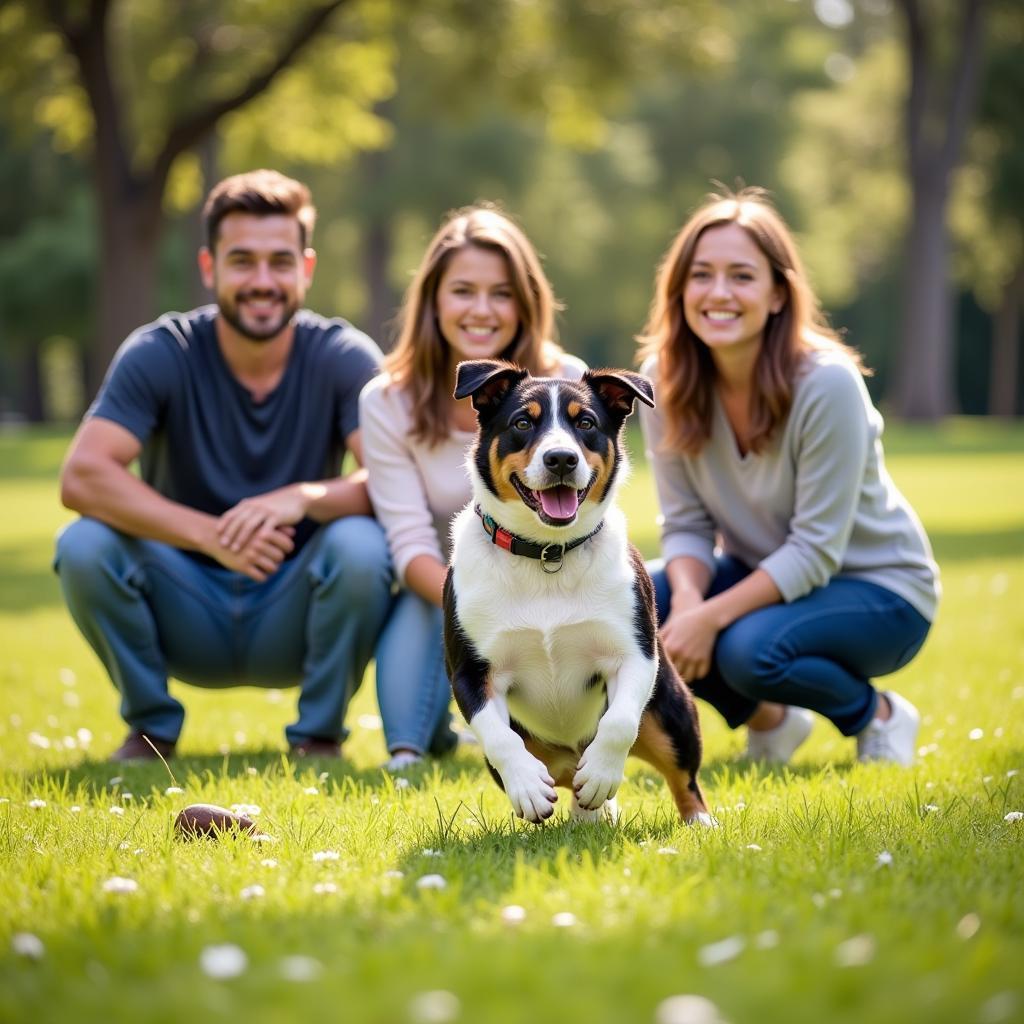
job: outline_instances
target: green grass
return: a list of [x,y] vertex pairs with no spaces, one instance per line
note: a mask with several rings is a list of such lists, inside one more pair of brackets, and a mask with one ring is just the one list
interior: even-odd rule
[[[1024,682],[1024,430],[957,420],[941,430],[895,430],[888,439],[890,469],[932,533],[946,591],[940,618],[923,653],[892,682],[922,709],[921,758],[913,770],[854,764],[851,745],[822,721],[788,770],[768,770],[740,760],[742,742],[705,709],[705,791],[722,824],[715,832],[679,826],[661,779],[634,765],[620,793],[622,825],[579,826],[563,819],[539,829],[515,822],[473,748],[417,774],[401,789],[377,770],[385,754],[370,684],[357,697],[345,764],[291,764],[283,755],[282,726],[292,718],[295,691],[201,691],[175,686],[189,712],[174,775],[184,794],[165,794],[171,780],[162,767],[113,768],[102,761],[124,733],[112,688],[69,621],[49,566],[53,532],[68,516],[57,506],[54,479],[67,437],[61,432],[0,438],[0,1021],[209,1021],[494,1022],[649,1022],[666,996],[691,992],[710,998],[733,1024],[918,1021],[981,1024],[1024,1019],[1024,823],[1003,820],[1024,805]],[[176,809],[194,801],[259,804],[259,823],[275,841],[179,842],[170,827]],[[652,482],[639,464],[624,498],[637,541],[651,555],[656,547]],[[245,950],[248,968],[234,980],[212,980],[199,967],[203,948],[227,942]],[[312,957],[320,967],[313,981],[288,980],[288,956]],[[46,950],[39,960],[12,952],[13,934],[35,934]],[[732,959],[708,964],[708,946],[733,938]],[[417,1003],[418,994],[446,990],[459,1000],[454,1016],[444,1001]],[[436,872],[448,881],[444,890],[420,890],[416,879]],[[103,891],[113,876],[138,882],[132,894]],[[507,924],[500,911],[511,903],[526,908],[523,922]],[[559,912],[575,915],[569,927],[552,923]]]

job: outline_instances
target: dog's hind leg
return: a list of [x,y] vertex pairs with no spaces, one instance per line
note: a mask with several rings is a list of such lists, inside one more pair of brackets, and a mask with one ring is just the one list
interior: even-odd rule
[[696,776],[696,767],[686,768],[680,766],[680,745],[654,711],[649,709],[642,718],[638,737],[631,754],[645,761],[657,770],[665,779],[681,817],[687,823],[713,826],[717,824],[707,807]]

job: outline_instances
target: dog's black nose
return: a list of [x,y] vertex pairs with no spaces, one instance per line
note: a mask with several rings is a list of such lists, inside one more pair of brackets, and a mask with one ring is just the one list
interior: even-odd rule
[[569,449],[552,449],[544,454],[543,461],[546,468],[553,473],[559,476],[563,476],[575,469],[578,464],[579,458],[577,453]]

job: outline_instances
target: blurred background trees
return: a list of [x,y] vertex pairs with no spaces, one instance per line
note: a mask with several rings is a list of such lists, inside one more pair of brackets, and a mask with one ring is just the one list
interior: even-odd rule
[[565,308],[559,323],[565,344],[593,363],[628,364],[645,318],[655,266],[687,212],[715,182],[765,185],[798,231],[817,288],[832,317],[876,369],[871,388],[893,413],[931,420],[951,412],[1021,413],[1020,309],[1024,275],[1023,7],[1015,0],[744,0],[726,5],[701,0],[298,0],[287,6],[268,0],[45,0],[2,0],[0,18],[0,414],[34,419],[77,415],[124,335],[162,311],[205,302],[194,272],[199,205],[207,188],[225,174],[269,164],[310,182],[320,213],[316,242],[321,261],[309,304],[323,313],[348,317],[388,346],[397,304],[425,243],[447,209],[482,198],[502,202],[536,241]]

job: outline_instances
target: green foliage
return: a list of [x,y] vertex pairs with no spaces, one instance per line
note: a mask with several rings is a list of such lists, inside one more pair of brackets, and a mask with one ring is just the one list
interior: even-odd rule
[[[245,1020],[265,1024],[325,1016],[383,1024],[435,1020],[620,1024],[653,1021],[658,1003],[676,993],[698,993],[712,1000],[732,1024],[863,1024],[996,1022],[1018,1020],[1024,1004],[1019,964],[1024,952],[1020,854],[1023,822],[1004,819],[1024,807],[1021,724],[1024,713],[1024,469],[1022,429],[953,420],[940,431],[899,429],[887,434],[890,469],[932,532],[947,594],[925,651],[892,682],[922,708],[921,757],[913,769],[852,764],[851,744],[821,721],[789,769],[760,768],[739,758],[742,740],[702,707],[707,756],[702,783],[721,824],[714,832],[680,826],[660,778],[634,764],[620,793],[621,825],[576,826],[561,817],[539,829],[513,821],[473,747],[410,775],[405,786],[378,771],[384,748],[368,679],[351,714],[346,763],[289,763],[283,756],[282,725],[292,717],[294,692],[176,688],[189,710],[181,758],[171,763],[178,794],[162,766],[113,767],[102,760],[121,738],[115,693],[66,616],[48,563],[55,526],[68,518],[56,506],[54,476],[68,436],[61,434],[0,435],[0,697],[0,1020]],[[172,836],[172,815],[187,802],[258,804],[257,822],[276,841],[181,842]],[[624,500],[635,536],[649,555],[656,549],[652,483],[634,442],[636,468]],[[203,950],[226,942],[244,950],[248,966],[237,979],[214,980],[199,967]],[[38,961],[12,952],[14,933],[35,934],[45,950]],[[443,876],[446,889],[420,889],[415,883],[429,873]],[[115,876],[138,883],[134,893],[104,890]],[[459,1009],[442,999],[421,1000],[438,989],[455,995]],[[509,904],[524,908],[521,922],[501,916]]]

